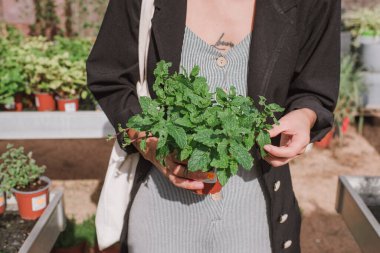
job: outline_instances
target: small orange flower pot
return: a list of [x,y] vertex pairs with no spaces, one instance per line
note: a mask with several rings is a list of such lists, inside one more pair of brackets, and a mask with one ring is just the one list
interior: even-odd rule
[[333,138],[334,134],[334,130],[330,130],[322,139],[321,141],[315,142],[315,146],[321,149],[325,149],[328,148]]
[[40,217],[48,205],[49,203],[49,189],[51,182],[49,178],[45,177],[41,177],[40,180],[44,181],[46,184],[43,188],[33,191],[27,192],[29,191],[22,191],[15,189],[11,189],[17,201],[19,212],[22,219],[29,220],[34,220]]
[[21,111],[23,110],[22,95],[19,93],[18,92],[15,96],[14,101],[15,99],[15,111]]
[[39,94],[35,94],[35,103],[38,111],[54,111],[56,110],[56,106],[54,98],[52,94],[46,93],[37,93]]
[[58,105],[58,109],[59,111],[72,112],[78,111],[79,105],[79,98],[71,99],[65,99],[59,98],[57,99]]
[[4,214],[6,209],[6,202],[5,193],[1,192],[0,193],[0,215]]
[[222,186],[219,181],[218,179],[215,183],[204,183],[204,188],[200,190],[193,190],[193,192],[199,195],[215,194],[220,192],[222,188]]

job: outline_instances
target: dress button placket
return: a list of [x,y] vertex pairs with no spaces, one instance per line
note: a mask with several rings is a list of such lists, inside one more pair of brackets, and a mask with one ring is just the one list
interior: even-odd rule
[[284,223],[288,218],[288,214],[284,214],[282,215],[281,215],[279,219],[279,223]]
[[281,183],[279,180],[274,183],[274,187],[273,187],[275,192],[277,192],[279,190]]
[[217,65],[220,67],[224,67],[227,63],[227,59],[223,56],[219,56],[216,60]]
[[292,241],[290,240],[288,240],[284,242],[283,247],[285,249],[289,248],[292,244]]

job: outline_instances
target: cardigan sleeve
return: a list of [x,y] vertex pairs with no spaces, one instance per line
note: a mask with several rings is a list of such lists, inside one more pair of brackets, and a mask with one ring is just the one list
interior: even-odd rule
[[[101,27],[94,45],[86,62],[88,88],[92,93],[109,120],[117,132],[119,122],[124,128],[129,118],[141,111],[135,85],[138,79],[139,74],[138,65],[138,36],[140,9],[141,8],[140,1],[124,0],[110,0]],[[129,153],[138,151],[131,145],[123,149]],[[122,143],[122,135],[118,134],[117,137],[120,147]]]
[[291,83],[286,102],[286,106],[287,112],[297,109],[304,108],[308,108],[312,110],[316,113],[317,117],[316,123],[311,130],[310,138],[311,142],[318,141],[332,128],[334,120],[333,112],[335,107],[339,91],[340,61],[340,0],[316,0],[311,7],[306,19],[306,23],[300,36],[299,53],[294,76]]

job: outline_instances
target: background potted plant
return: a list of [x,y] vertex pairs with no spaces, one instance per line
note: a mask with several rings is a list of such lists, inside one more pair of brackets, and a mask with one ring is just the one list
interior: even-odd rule
[[[350,30],[346,26],[342,20],[341,23],[341,31],[340,35],[341,43],[341,56],[344,56],[350,53],[351,50],[351,46],[352,38]],[[345,11],[346,10],[342,9],[342,13],[345,13]]]
[[71,61],[67,54],[62,54],[59,60],[59,65],[56,76],[57,78],[57,83],[60,82],[60,83],[56,89],[58,106],[58,110],[68,112],[77,111],[79,107],[79,99],[81,96],[84,100],[88,94],[86,91],[86,84],[85,63],[81,61]]
[[34,220],[41,216],[49,201],[49,187],[51,183],[49,178],[42,176],[45,170],[45,166],[38,166],[32,157],[32,153],[25,154],[24,147],[14,148],[12,144],[7,144],[7,151],[0,156],[0,175],[1,181],[0,190],[4,192],[9,196],[10,192],[14,193],[17,202],[20,215],[23,219],[30,220]]
[[6,28],[6,34],[0,38],[0,104],[3,108],[7,110],[11,110],[22,111],[22,94],[25,90],[26,77],[23,71],[23,67],[20,63],[20,59],[21,57],[19,47],[22,41],[22,36],[18,32],[10,28]]
[[54,111],[56,108],[54,97],[54,92],[60,83],[56,78],[57,69],[59,66],[59,55],[50,57],[48,54],[48,49],[52,46],[52,42],[47,41],[45,37],[30,37],[25,39],[25,42],[21,49],[24,53],[23,66],[25,72],[27,76],[27,82],[26,91],[28,94],[33,93],[35,96],[35,101],[38,111]]
[[360,73],[355,66],[356,62],[356,56],[346,56],[341,60],[340,83],[340,88],[338,100],[336,108],[334,113],[335,119],[335,124],[338,130],[338,135],[341,136],[346,132],[349,124],[359,113],[359,107],[363,105],[362,98],[362,94],[364,90],[364,87]]
[[360,58],[364,68],[365,69],[371,72],[380,72],[380,6],[377,6],[373,8],[357,8],[353,10],[350,10],[344,13],[342,18],[346,27],[351,30],[353,36],[356,38],[355,43],[357,46],[360,45],[361,54]]
[[52,251],[50,252],[55,253],[81,253],[85,252],[86,246],[86,238],[79,234],[78,233],[78,227],[79,225],[77,224],[75,219],[67,219],[66,226],[65,230],[60,234],[56,242]]
[[[6,200],[5,191],[4,193],[1,189],[0,191],[0,216],[5,213],[6,207]],[[1,184],[1,180],[0,182]]]
[[328,148],[333,137],[336,133],[340,138],[345,134],[350,124],[353,120],[355,116],[359,115],[359,109],[362,104],[362,95],[364,90],[364,86],[362,82],[361,76],[361,72],[355,67],[356,63],[356,57],[351,55],[346,55],[341,59],[340,82],[340,87],[338,101],[334,113],[334,121],[335,125],[333,129],[320,141],[315,143],[315,146],[319,148]]

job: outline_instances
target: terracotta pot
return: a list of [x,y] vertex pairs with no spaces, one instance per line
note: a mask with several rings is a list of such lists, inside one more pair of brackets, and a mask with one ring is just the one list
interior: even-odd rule
[[0,215],[4,214],[6,209],[6,201],[5,194],[4,192],[0,192]]
[[56,106],[54,98],[52,94],[46,93],[37,93],[39,94],[35,94],[35,103],[38,111],[54,111],[56,110]]
[[193,192],[199,195],[214,194],[219,193],[221,191],[222,187],[218,179],[215,183],[204,183],[204,188],[200,190],[193,190]]
[[57,99],[58,105],[58,109],[59,111],[72,112],[78,111],[79,105],[79,98],[71,99],[67,99],[59,98]]
[[86,252],[86,242],[83,242],[79,244],[71,247],[65,248],[53,248],[51,252],[52,253],[82,253]]
[[330,144],[332,139],[333,139],[334,131],[335,130],[330,130],[321,141],[317,142],[315,142],[315,146],[321,149],[325,149],[329,147]]
[[28,192],[26,191],[20,191],[16,189],[12,189],[13,194],[14,194],[17,201],[19,213],[22,219],[29,220],[34,220],[40,217],[45,209],[49,203],[49,187],[52,181],[48,178],[43,176],[39,178],[48,184],[42,188],[35,191]]
[[23,94],[17,93],[15,96],[14,101],[15,99],[15,111],[21,111],[23,110],[22,95]]
[[342,122],[342,124],[341,128],[342,134],[345,134],[347,131],[349,127],[350,123],[350,119],[349,117],[345,117]]

